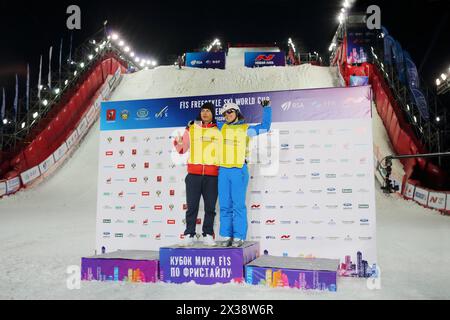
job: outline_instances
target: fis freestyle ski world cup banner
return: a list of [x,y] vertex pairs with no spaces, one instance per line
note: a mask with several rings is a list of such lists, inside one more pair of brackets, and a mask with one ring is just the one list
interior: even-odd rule
[[[341,259],[341,275],[355,275],[356,270],[369,270],[376,267],[376,228],[373,151],[371,112],[371,90],[369,86],[360,87],[262,92],[128,101],[102,102],[98,188],[97,229],[97,251],[109,252],[117,250],[155,250],[178,243],[183,237],[185,226],[186,197],[185,182],[188,154],[179,155],[172,144],[177,135],[182,135],[189,120],[195,119],[203,102],[210,101],[215,105],[217,120],[222,120],[219,110],[227,101],[239,104],[248,123],[259,123],[262,119],[262,109],[258,102],[270,97],[273,113],[271,131],[251,139],[249,162],[250,179],[247,196],[249,230],[247,240],[260,242],[262,253],[278,256],[332,258]],[[203,202],[201,199],[197,230],[200,235],[203,219]],[[220,212],[218,205],[214,228],[218,239]]]
[[276,66],[285,66],[285,52],[245,52],[245,66],[251,68],[255,67]]

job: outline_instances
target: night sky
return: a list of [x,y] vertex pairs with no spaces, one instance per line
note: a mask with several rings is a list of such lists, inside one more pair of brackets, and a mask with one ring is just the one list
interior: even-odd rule
[[[103,21],[108,19],[108,27],[118,32],[137,54],[156,60],[161,64],[173,62],[172,57],[184,52],[205,46],[217,36],[224,43],[277,43],[285,49],[289,36],[293,39],[300,52],[316,51],[326,53],[337,26],[337,15],[342,5],[343,0],[282,1],[278,0],[264,1],[186,1],[182,2],[166,1],[57,1],[35,1],[29,2],[2,0],[0,4],[0,87],[5,86],[13,93],[15,72],[19,74],[21,83],[24,87],[26,75],[26,62],[30,63],[32,84],[37,83],[40,54],[44,54],[43,79],[46,75],[49,46],[53,46],[53,69],[58,68],[59,44],[62,37],[64,42],[64,55],[68,55],[70,32],[66,27],[66,8],[73,3],[79,5],[82,13],[82,29],[73,33],[73,48],[103,27]],[[412,56],[418,68],[423,64],[422,76],[431,87],[437,76],[450,65],[450,45],[449,0],[390,1],[356,1],[354,9],[364,9],[371,4],[378,4],[382,11],[382,23]],[[7,98],[12,103],[12,93]]]

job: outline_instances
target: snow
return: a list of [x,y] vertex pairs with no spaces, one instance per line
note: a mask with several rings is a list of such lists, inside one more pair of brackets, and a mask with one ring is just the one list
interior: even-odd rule
[[181,70],[172,66],[163,66],[150,70],[145,70],[132,74],[125,75],[121,83],[112,95],[111,100],[131,100],[174,97],[238,93],[268,91],[299,89],[333,87],[337,86],[336,69],[305,64],[293,67],[269,67],[252,69],[243,67],[223,70],[214,69],[185,68]]
[[[0,299],[185,299],[268,299],[450,299],[450,274],[447,269],[450,264],[450,219],[432,210],[424,208],[413,202],[404,200],[395,195],[386,196],[377,188],[376,198],[377,214],[378,263],[381,269],[381,290],[370,290],[365,279],[338,278],[338,292],[301,291],[287,288],[270,288],[238,284],[199,286],[191,283],[182,285],[158,283],[154,284],[106,283],[82,282],[80,290],[68,290],[66,283],[68,276],[65,272],[70,265],[80,266],[81,257],[92,255],[95,244],[95,232],[99,126],[97,122],[77,151],[54,174],[41,184],[0,201]],[[328,68],[305,66],[289,68],[265,68],[254,70],[177,70],[171,67],[163,67],[126,76],[112,97],[117,100],[254,91],[289,89],[332,86],[336,78]],[[374,124],[375,145],[386,140],[384,127]]]

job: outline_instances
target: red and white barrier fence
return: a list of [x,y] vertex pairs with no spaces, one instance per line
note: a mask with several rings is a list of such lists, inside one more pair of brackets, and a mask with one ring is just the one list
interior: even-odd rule
[[96,93],[91,101],[94,101],[82,116],[72,132],[68,137],[57,149],[38,165],[35,166],[20,173],[20,175],[9,179],[0,181],[0,198],[6,195],[10,195],[18,191],[22,187],[28,187],[47,176],[61,165],[64,159],[74,151],[83,137],[84,137],[95,122],[99,117],[101,102],[109,99],[111,93],[121,81],[121,69],[120,65],[114,75],[109,75],[103,85]]

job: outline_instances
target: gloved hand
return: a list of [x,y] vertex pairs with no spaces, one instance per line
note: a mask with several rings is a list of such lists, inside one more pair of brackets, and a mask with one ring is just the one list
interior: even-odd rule
[[266,107],[270,106],[270,99],[265,99],[261,101],[261,105],[262,107]]
[[186,127],[186,129],[187,129],[195,123],[195,122],[196,121],[193,120],[189,121]]

